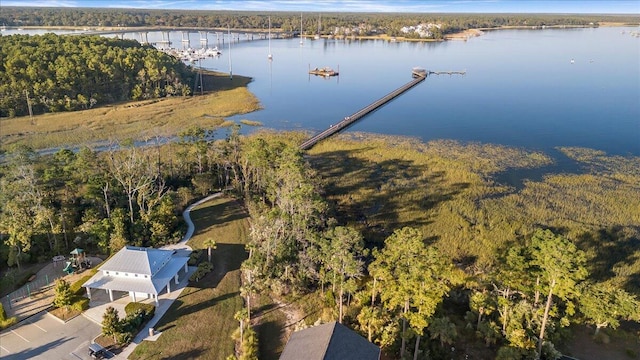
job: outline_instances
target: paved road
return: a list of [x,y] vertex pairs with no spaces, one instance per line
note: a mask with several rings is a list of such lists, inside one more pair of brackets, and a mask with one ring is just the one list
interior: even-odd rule
[[88,345],[95,336],[101,332],[100,326],[94,322],[82,316],[78,316],[63,325],[59,320],[45,312],[41,312],[29,318],[10,330],[0,334],[0,359],[15,360],[32,359],[51,360],[55,359],[72,360],[87,360],[92,359],[88,354]]

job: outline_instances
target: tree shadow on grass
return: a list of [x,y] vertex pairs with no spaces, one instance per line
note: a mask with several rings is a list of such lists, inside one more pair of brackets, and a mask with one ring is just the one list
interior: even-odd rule
[[161,320],[157,328],[161,331],[165,331],[163,327],[170,328],[170,323],[176,319],[183,316],[187,316],[191,314],[196,313],[204,309],[212,307],[219,303],[234,297],[239,296],[240,292],[230,292],[203,301],[199,301],[189,305],[185,305],[186,302],[178,299],[174,301],[169,312]]
[[381,243],[396,229],[407,226],[421,227],[431,223],[428,211],[449,200],[469,187],[469,182],[448,183],[445,171],[435,171],[423,164],[419,165],[413,161],[396,158],[377,162],[363,158],[358,154],[372,149],[364,149],[331,151],[309,158],[312,165],[327,181],[325,188],[328,196],[334,208],[336,218],[343,219],[345,223],[356,223],[361,225],[364,237],[370,242]]
[[284,332],[280,324],[275,321],[265,321],[254,328],[259,335],[259,351],[261,359],[270,360],[277,360],[283,350],[280,346],[280,338],[283,336]]
[[[229,90],[241,87],[246,87],[252,80],[252,78],[243,76],[235,75],[231,78],[228,74],[216,72],[207,71],[203,73],[202,81],[203,83],[203,88],[205,92],[219,91],[224,90]],[[195,89],[194,93],[198,93],[199,89]]]
[[[216,249],[212,251],[212,256],[213,270],[197,281],[189,281],[189,287],[204,289],[205,288],[216,288],[227,273],[239,270],[243,261],[247,259],[248,254],[245,248],[244,244],[240,244],[218,243]],[[203,253],[202,261],[207,261],[206,249]]]
[[634,234],[628,229],[621,226],[613,226],[615,227],[603,228],[595,231],[585,232],[578,237],[577,244],[579,248],[591,250],[588,266],[591,279],[598,282],[602,282],[618,276],[614,270],[622,268],[627,269],[623,287],[626,291],[637,294],[640,290],[640,255],[637,253],[640,248],[640,240],[636,235],[640,230],[637,229]]
[[196,229],[194,236],[195,235],[207,232],[210,228],[219,226],[238,220],[247,219],[249,216],[245,210],[233,199],[226,199],[226,201],[198,208],[193,210],[190,215]]

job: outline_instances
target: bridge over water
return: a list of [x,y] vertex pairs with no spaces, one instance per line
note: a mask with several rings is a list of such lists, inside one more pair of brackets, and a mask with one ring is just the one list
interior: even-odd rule
[[[208,46],[208,34],[214,34],[219,43],[221,38],[223,43],[225,35],[230,36],[232,41],[239,41],[244,40],[248,41],[255,40],[263,40],[268,39],[269,34],[268,30],[248,29],[207,28],[200,28],[196,27],[190,28],[177,27],[179,28],[138,27],[120,28],[100,30],[90,30],[75,32],[76,35],[101,35],[103,36],[114,35],[122,37],[126,34],[131,33],[138,35],[138,41],[143,44],[150,44],[148,38],[148,34],[152,32],[162,34],[162,40],[156,42],[153,44],[168,49],[171,45],[168,35],[172,32],[181,34],[181,40],[183,44],[188,46],[190,42],[189,38],[189,34],[194,33],[200,34],[200,45],[204,47]],[[298,32],[277,31],[272,30],[270,33],[272,38],[290,38],[298,35]]]

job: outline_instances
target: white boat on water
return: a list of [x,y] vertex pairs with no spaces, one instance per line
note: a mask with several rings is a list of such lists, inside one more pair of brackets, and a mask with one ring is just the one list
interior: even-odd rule
[[268,60],[272,60],[273,58],[272,54],[271,53],[271,26],[270,15],[269,17],[269,24],[268,39],[269,47],[268,56]]
[[304,37],[303,36],[303,23],[302,14],[301,12],[300,19],[300,44],[302,47],[304,43],[303,41]]
[[205,55],[209,57],[215,57],[221,55],[221,51],[216,47],[211,48],[207,48],[205,51]]

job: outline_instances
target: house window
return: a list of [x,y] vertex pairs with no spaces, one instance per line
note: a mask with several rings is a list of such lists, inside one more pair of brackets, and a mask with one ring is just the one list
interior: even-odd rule
[[109,275],[109,271],[105,271],[105,275]]
[[138,274],[135,274],[135,277],[138,277]]
[[119,272],[116,272],[115,275],[119,275]]
[[126,273],[125,272],[125,276],[128,276],[130,274]]
[[144,279],[148,278],[148,275],[143,276],[146,278]]

